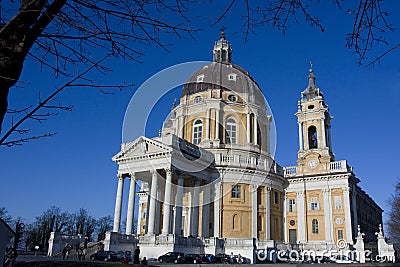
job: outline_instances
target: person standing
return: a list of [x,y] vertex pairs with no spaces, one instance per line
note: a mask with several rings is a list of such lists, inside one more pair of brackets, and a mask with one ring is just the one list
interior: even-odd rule
[[139,259],[140,255],[140,250],[139,246],[137,246],[134,252],[134,264],[140,264],[140,257]]

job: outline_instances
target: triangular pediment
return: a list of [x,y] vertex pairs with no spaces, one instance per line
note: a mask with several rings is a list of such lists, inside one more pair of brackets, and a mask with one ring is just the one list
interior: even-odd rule
[[119,159],[130,157],[134,157],[149,154],[172,151],[171,147],[153,139],[148,138],[144,136],[139,136],[135,141],[127,143],[121,144],[121,151],[114,156],[111,160],[115,161]]

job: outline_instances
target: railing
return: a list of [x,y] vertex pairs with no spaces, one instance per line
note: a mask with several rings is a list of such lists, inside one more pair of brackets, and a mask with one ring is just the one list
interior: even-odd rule
[[243,246],[252,246],[253,244],[253,240],[251,239],[240,239],[226,238],[225,241],[225,245],[228,246],[238,246],[242,247]]
[[342,161],[338,161],[332,162],[330,164],[330,172],[337,172],[348,171],[352,171],[352,167],[349,167],[346,160],[340,160]]
[[[352,171],[352,167],[348,166],[346,160],[342,160],[340,161],[330,162],[329,165],[329,173],[347,172],[351,172]],[[301,171],[299,167],[300,166],[290,166],[288,167],[283,167],[285,177],[293,177],[297,176],[302,175]]]
[[254,156],[249,155],[231,154],[225,154],[219,153],[215,155],[215,162],[216,166],[228,166],[246,168],[250,168],[267,171],[271,171],[271,172],[283,175],[283,168],[271,159],[267,158],[262,158]]

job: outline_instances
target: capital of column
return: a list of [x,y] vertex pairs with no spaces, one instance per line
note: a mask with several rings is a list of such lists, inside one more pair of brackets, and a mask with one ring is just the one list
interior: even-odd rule
[[120,181],[122,180],[122,181],[128,176],[125,174],[117,174],[117,178],[119,182]]
[[215,191],[216,190],[220,190],[221,186],[221,182],[218,182],[214,184]]
[[172,168],[164,168],[165,171],[167,175],[170,175],[174,172],[170,169]]
[[305,192],[303,191],[297,191],[296,194],[297,197],[300,198],[304,198],[305,196]]
[[129,175],[126,176],[131,180],[135,180],[136,182],[136,173],[132,172],[134,173],[130,173]]
[[258,184],[251,184],[251,192],[257,191],[257,190],[259,186]]
[[350,188],[348,187],[343,187],[342,190],[343,190],[343,194],[348,195],[350,191]]
[[271,192],[272,188],[269,186],[266,187],[266,191],[269,195]]
[[330,195],[331,193],[331,189],[329,188],[324,188],[323,190],[322,188],[323,195]]

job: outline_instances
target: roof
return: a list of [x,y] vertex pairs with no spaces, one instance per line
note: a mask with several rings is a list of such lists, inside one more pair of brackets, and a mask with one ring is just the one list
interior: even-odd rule
[[181,97],[194,94],[212,89],[220,89],[224,91],[231,91],[241,95],[247,102],[256,104],[262,107],[266,106],[263,93],[255,80],[251,77],[249,73],[239,66],[234,64],[230,64],[214,62],[204,66],[193,73],[189,78],[183,88]]

